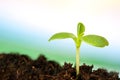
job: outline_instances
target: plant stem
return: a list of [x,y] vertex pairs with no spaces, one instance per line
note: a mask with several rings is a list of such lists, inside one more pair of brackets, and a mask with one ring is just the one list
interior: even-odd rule
[[76,47],[76,75],[78,75],[80,71],[79,70],[80,58],[80,47]]

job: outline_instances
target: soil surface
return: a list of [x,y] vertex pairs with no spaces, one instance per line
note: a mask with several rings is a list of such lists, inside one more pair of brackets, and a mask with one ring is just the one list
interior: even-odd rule
[[72,64],[68,63],[64,63],[64,65],[62,66],[56,62],[54,61],[47,60],[45,56],[41,55],[36,60],[32,60],[32,59],[25,55],[21,55],[16,53],[6,53],[8,54],[1,53],[0,56],[0,80],[120,80],[120,79],[117,72],[108,72],[107,70],[100,68],[96,70],[93,70],[93,65],[89,66],[85,64],[84,63],[81,67],[80,65],[80,74],[76,76],[76,72],[75,67],[72,67]]

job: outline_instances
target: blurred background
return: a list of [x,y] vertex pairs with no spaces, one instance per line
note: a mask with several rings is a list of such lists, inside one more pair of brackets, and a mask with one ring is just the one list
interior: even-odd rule
[[64,62],[69,62],[75,64],[75,45],[72,39],[56,40],[48,43],[48,39],[55,33],[60,32],[71,32],[75,34],[76,34],[76,29],[78,22],[83,22],[86,28],[85,34],[95,34],[103,36],[108,39],[110,45],[104,48],[99,48],[88,45],[84,43],[82,43],[81,47],[80,56],[81,64],[85,63],[89,65],[95,64],[94,65],[94,67],[97,68],[99,67],[114,71],[120,72],[120,62],[119,64],[120,58],[120,33],[119,29],[120,25],[120,0],[0,0],[0,53],[5,52],[5,53],[12,52],[17,52],[21,54],[25,54],[29,56],[33,59],[36,59],[40,54],[44,54],[47,58],[51,60],[55,60],[61,64],[64,64]]

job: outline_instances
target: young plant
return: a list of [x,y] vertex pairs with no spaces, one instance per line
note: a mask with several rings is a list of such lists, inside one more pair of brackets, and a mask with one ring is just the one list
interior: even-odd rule
[[91,34],[93,35],[85,35],[84,37],[85,27],[83,24],[84,23],[78,23],[77,28],[77,37],[72,33],[66,32],[62,32],[54,34],[52,37],[50,37],[49,41],[57,39],[61,39],[72,38],[75,43],[76,47],[76,75],[78,75],[80,71],[79,72],[79,67],[80,61],[79,63],[80,54],[80,50],[81,42],[83,41],[91,45],[98,47],[104,47],[109,45],[108,41],[103,37],[101,36]]

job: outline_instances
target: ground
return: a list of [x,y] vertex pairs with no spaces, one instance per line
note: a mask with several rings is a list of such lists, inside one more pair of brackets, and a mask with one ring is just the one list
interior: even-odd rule
[[54,61],[48,60],[47,59],[45,56],[41,55],[36,60],[32,60],[31,58],[26,55],[22,55],[17,53],[0,53],[0,80],[120,80],[120,79],[117,72],[108,72],[107,70],[100,68],[96,70],[93,70],[93,65],[89,66],[85,64],[81,65],[80,68],[80,74],[76,76],[76,72],[75,67],[73,67],[71,63],[64,63],[64,65],[62,66],[58,63]]

